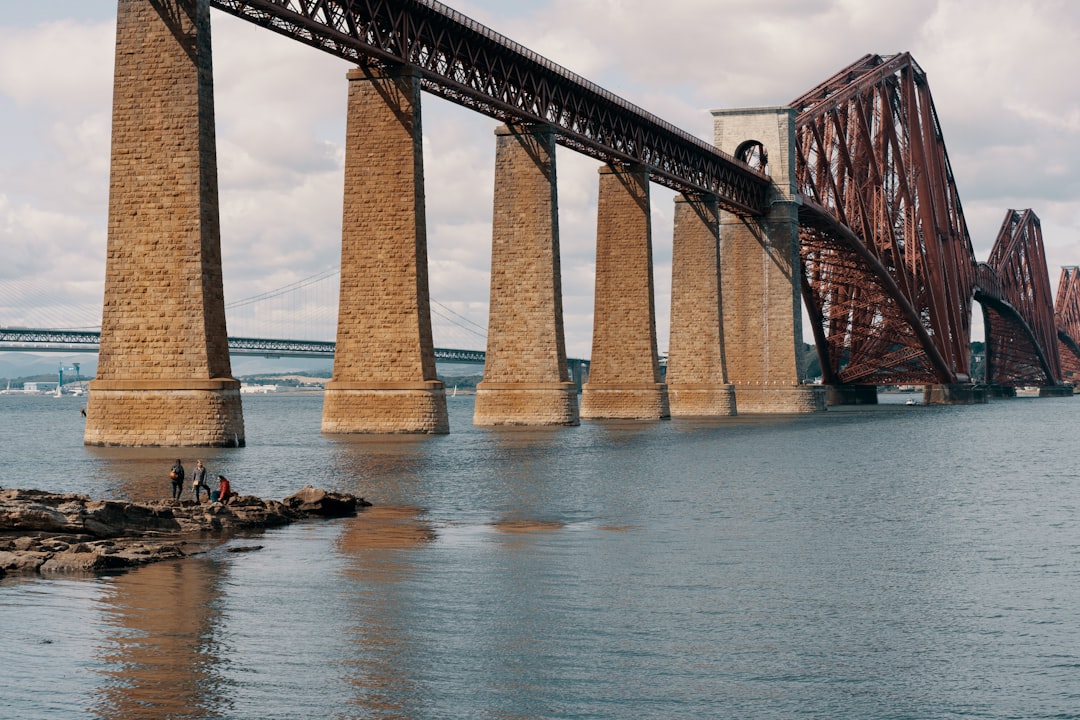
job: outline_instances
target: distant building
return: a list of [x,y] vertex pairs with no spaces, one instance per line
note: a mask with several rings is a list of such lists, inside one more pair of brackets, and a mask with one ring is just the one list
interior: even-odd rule
[[41,381],[30,381],[23,384],[23,392],[28,393],[55,393],[58,384],[57,382]]
[[247,384],[241,384],[240,391],[243,394],[261,394],[274,393],[278,392],[278,385],[265,385],[259,384],[255,385]]

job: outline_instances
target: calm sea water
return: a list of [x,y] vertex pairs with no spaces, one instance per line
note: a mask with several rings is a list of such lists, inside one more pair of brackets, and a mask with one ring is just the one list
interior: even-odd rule
[[[799,418],[590,423],[571,429],[478,429],[471,426],[472,398],[450,398],[452,435],[432,438],[335,438],[320,434],[320,396],[245,397],[246,449],[178,452],[191,466],[199,455],[243,492],[281,499],[306,483],[361,494],[376,504],[355,519],[306,523],[231,542],[197,557],[105,577],[9,578],[0,581],[0,718],[852,718],[1080,718],[1080,399],[1004,399],[981,406],[937,408],[887,404]],[[78,398],[0,396],[0,484],[137,499],[168,496],[167,471],[178,451],[85,448]],[[256,552],[228,553],[229,546],[255,544]]]

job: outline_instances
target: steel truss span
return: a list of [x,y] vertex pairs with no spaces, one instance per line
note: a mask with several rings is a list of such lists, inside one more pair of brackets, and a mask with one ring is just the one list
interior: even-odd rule
[[1060,356],[1064,379],[1073,384],[1080,382],[1080,268],[1073,266],[1067,266],[1062,268],[1056,296],[1054,310]]
[[538,123],[552,126],[559,143],[604,162],[645,166],[653,181],[683,193],[716,195],[722,207],[740,215],[759,215],[765,207],[769,178],[697,138],[434,0],[210,0],[213,7],[368,68],[403,66],[418,70],[424,90],[507,123]]
[[979,272],[926,75],[908,53],[890,56],[866,55],[792,103],[796,110],[796,183],[804,201],[800,211],[801,288],[821,360],[825,384],[957,383],[970,381],[970,333],[972,302],[979,299],[988,315],[988,342],[997,349],[997,371],[992,381],[1008,384],[1055,385],[1062,380],[1056,342],[1051,342],[1053,325],[1041,238],[1035,215],[1009,212],[996,255]]
[[1022,212],[1008,210],[987,262],[978,265],[975,298],[982,306],[986,332],[987,383],[1009,386],[1039,385],[1044,386],[1060,384],[1063,376],[1059,352],[1052,294],[1050,288],[1039,219],[1030,209]]

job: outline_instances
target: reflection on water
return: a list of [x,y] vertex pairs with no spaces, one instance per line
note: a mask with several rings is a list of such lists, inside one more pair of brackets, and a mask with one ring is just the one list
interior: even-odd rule
[[85,449],[88,456],[96,461],[96,475],[93,479],[94,497],[120,498],[135,502],[149,502],[171,498],[171,481],[168,476],[171,467],[179,457],[185,465],[188,475],[185,480],[184,499],[190,498],[190,475],[197,459],[203,459],[207,470],[208,481],[218,473],[222,464],[221,459],[228,457],[228,450],[209,448],[186,449],[168,448],[113,448],[89,447]]
[[551,521],[533,520],[502,520],[494,523],[494,527],[508,533],[525,533],[541,531],[550,531],[560,529],[564,527],[564,523]]
[[405,507],[371,507],[347,523],[335,546],[348,559],[341,570],[348,596],[350,625],[348,632],[356,647],[345,667],[346,681],[355,689],[351,704],[365,717],[410,717],[408,708],[417,691],[411,679],[407,620],[398,612],[407,604],[402,600],[403,584],[414,576],[412,552],[425,546],[437,538],[434,529],[422,519],[420,509]]
[[[189,467],[199,455],[249,493],[280,499],[306,484],[362,494],[376,504],[354,518],[300,523],[234,542],[263,548],[236,555],[219,546],[196,558],[103,577],[0,580],[0,717],[37,718],[218,717],[239,720],[290,718],[839,718],[1074,718],[1080,690],[1080,477],[1070,462],[1080,443],[1067,429],[1080,423],[1080,400],[1020,401],[951,408],[862,407],[807,417],[595,423],[558,429],[472,428],[470,398],[451,399],[451,435],[442,437],[323,437],[319,397],[245,397],[246,449],[180,453]],[[0,447],[6,466],[44,489],[147,499],[167,496],[172,450],[84,449],[77,404],[1,399]]]
[[100,673],[107,678],[99,690],[93,706],[97,716],[122,720],[198,717],[228,717],[228,699],[219,670],[221,659],[213,638],[216,624],[221,621],[218,604],[223,576],[222,567],[215,563],[191,559],[153,565],[111,578],[101,601],[108,610],[102,622],[111,632],[99,649]]

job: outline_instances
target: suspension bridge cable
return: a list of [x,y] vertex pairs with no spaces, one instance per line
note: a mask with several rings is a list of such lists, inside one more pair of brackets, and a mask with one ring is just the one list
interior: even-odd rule
[[[445,320],[463,332],[471,334],[486,341],[486,329],[482,328],[483,332],[480,332],[464,325],[438,311],[436,308],[432,307],[431,310],[433,314]],[[432,300],[442,308],[442,304]]]
[[[437,300],[433,299],[430,301],[452,314],[477,328],[483,332],[483,336],[486,337],[487,328],[456,312]],[[444,316],[439,315],[445,319],[450,320]]]
[[259,301],[271,299],[303,288],[329,278],[340,273],[340,268],[330,268],[319,273],[266,292],[226,304],[224,309],[228,310],[252,304]]

